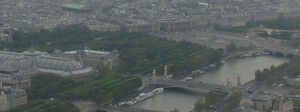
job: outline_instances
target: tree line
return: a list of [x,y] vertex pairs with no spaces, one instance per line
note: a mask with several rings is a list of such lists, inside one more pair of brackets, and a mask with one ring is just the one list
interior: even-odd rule
[[43,75],[38,75],[32,78],[32,83],[30,88],[26,89],[28,96],[29,101],[33,101],[43,99],[58,98],[62,100],[67,100],[71,101],[76,100],[89,100],[94,101],[100,104],[109,102],[119,98],[131,91],[135,90],[142,85],[140,78],[132,76],[115,74],[111,74],[103,76],[97,78],[93,81],[87,82],[81,82],[72,80],[67,78],[63,78],[50,74],[41,74]]
[[115,49],[119,50],[121,63],[120,66],[120,72],[123,73],[131,73],[131,74],[143,72],[143,73],[147,73],[151,72],[151,70],[156,68],[159,73],[161,72],[164,65],[168,65],[170,69],[170,73],[174,73],[182,71],[186,71],[191,70],[197,67],[206,65],[219,60],[222,56],[223,50],[210,49],[205,46],[200,45],[182,41],[179,42],[165,39],[146,34],[136,33],[130,33],[123,29],[121,31],[113,32],[102,32],[90,30],[85,26],[79,24],[75,25],[72,25],[65,28],[56,28],[52,31],[42,30],[39,32],[27,32],[17,31],[13,32],[14,41],[5,45],[0,46],[6,48],[11,51],[17,51],[21,52],[29,49],[32,41],[36,49],[42,51],[52,52],[56,49],[59,49],[63,51],[77,50],[83,48],[81,47],[86,46],[94,50],[100,50],[111,51]]
[[56,101],[46,102],[42,100],[36,100],[38,101],[31,102],[27,104],[11,109],[9,112],[80,112],[79,108],[77,107],[73,104],[67,101]]
[[300,57],[295,57],[288,62],[277,67],[274,66],[270,66],[272,67],[261,70],[257,70],[255,73],[255,80],[258,81],[272,84],[273,83],[277,82],[284,79],[282,78],[285,76],[293,78],[298,77],[300,74],[300,68],[299,70],[300,62]]

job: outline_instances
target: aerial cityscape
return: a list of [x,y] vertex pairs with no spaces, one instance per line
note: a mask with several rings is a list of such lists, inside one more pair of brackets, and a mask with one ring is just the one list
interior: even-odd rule
[[300,112],[300,0],[0,0],[0,112]]

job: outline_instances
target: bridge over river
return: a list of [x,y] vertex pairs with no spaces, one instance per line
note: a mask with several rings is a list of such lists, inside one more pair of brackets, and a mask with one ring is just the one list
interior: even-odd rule
[[203,93],[216,92],[225,92],[229,93],[235,87],[231,86],[222,85],[214,84],[210,84],[201,82],[189,81],[183,81],[168,79],[157,79],[154,81],[148,82],[148,84],[158,85],[164,88],[180,88],[188,90],[195,91]]

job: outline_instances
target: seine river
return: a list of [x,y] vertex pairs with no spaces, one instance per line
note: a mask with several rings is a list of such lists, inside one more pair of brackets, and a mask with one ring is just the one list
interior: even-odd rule
[[[255,78],[254,74],[257,69],[261,70],[270,66],[273,65],[277,66],[284,63],[288,61],[288,59],[284,58],[275,57],[269,56],[261,56],[259,57],[250,57],[237,59],[226,63],[218,67],[215,71],[203,74],[198,76],[193,79],[193,81],[200,81],[210,83],[225,84],[227,78],[229,78],[232,83],[236,85],[236,80],[237,74],[240,74],[242,84],[243,83],[245,83],[254,79]],[[180,110],[180,112],[188,112],[192,110],[196,101],[203,98],[203,96],[183,90],[175,89],[171,90],[167,90],[163,93],[159,95],[157,95],[144,101],[138,103],[132,106],[133,108],[137,108],[167,112],[176,108]]]

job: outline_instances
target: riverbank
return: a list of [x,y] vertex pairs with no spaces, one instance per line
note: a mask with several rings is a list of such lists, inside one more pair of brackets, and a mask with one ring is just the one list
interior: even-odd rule
[[195,92],[185,91],[184,89],[180,89],[174,88],[172,89],[166,89],[163,93],[152,97],[144,101],[138,103],[132,106],[129,107],[132,108],[137,108],[151,110],[166,112],[168,112],[175,109],[179,109],[180,111],[181,112],[187,112],[191,111],[194,107],[194,103],[198,100],[200,99],[204,99],[204,97]]
[[212,72],[214,71],[220,66],[228,62],[235,61],[233,60],[249,57],[267,56],[272,56],[274,55],[268,52],[260,51],[248,51],[246,52],[238,52],[230,55],[230,54],[225,55],[223,58],[217,61],[206,66],[200,67],[199,68],[189,72],[184,72],[180,74],[182,75],[177,75],[177,77],[175,77],[175,79],[180,80],[193,79],[193,78],[198,76],[202,74],[204,74],[208,72]]
[[[263,69],[273,65],[277,66],[288,61],[289,59],[272,56],[270,53],[269,55],[265,54],[266,55],[239,56],[241,57],[231,58],[227,62],[220,64],[216,65],[216,67],[208,70],[204,73],[200,75],[194,75],[192,81],[200,82],[219,83],[225,84],[228,77],[234,86],[236,82],[237,73],[240,73],[240,77],[242,84],[248,85],[252,83],[246,83],[254,79],[255,75],[254,74],[255,70],[259,69]],[[129,107],[135,108],[148,109],[163,111],[168,111],[173,110],[176,108],[183,112],[191,111],[194,107],[194,103],[199,99],[203,98],[203,95],[196,93],[194,94],[183,90],[179,90],[173,91],[165,90],[167,91],[159,95],[154,96],[148,99]],[[183,79],[187,77],[186,75]]]

